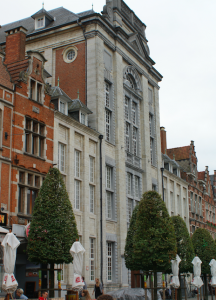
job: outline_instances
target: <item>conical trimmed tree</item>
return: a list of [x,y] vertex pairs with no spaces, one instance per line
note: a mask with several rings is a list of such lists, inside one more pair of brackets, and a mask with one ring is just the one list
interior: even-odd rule
[[175,233],[173,224],[165,205],[161,197],[157,192],[153,191],[148,192],[144,193],[139,205],[136,221],[134,238],[133,243],[135,257],[140,270],[149,270],[160,271],[164,272],[170,268],[170,261],[176,257],[177,250]]
[[127,234],[126,242],[125,246],[125,250],[124,254],[126,267],[131,270],[139,270],[139,265],[137,265],[137,262],[136,257],[134,252],[133,243],[133,239],[135,232],[135,227],[137,216],[137,214],[139,206],[138,205],[134,208],[133,213],[131,219],[129,228]]
[[[194,251],[192,242],[185,222],[180,216],[173,216],[171,217],[174,227],[177,245],[177,253],[181,259],[181,261],[179,265],[179,273],[182,273],[193,272],[193,267],[191,263],[194,257]],[[182,282],[180,279],[180,287],[178,290],[178,299],[182,299]]]
[[194,257],[194,251],[192,242],[185,222],[184,221],[180,216],[174,216],[172,217],[171,217],[174,227],[177,245],[177,253],[181,259],[181,264],[180,262],[179,267],[180,273],[184,273],[191,272],[193,271],[193,267],[191,263]]
[[203,228],[200,228],[196,229],[192,237],[192,241],[194,249],[195,255],[196,255],[200,258],[202,262],[201,269],[203,276],[204,274],[205,291],[206,299],[208,299],[208,294],[207,279],[206,274],[211,274],[210,272],[210,268],[209,264],[211,260],[211,259],[216,258],[216,246],[214,240],[211,235],[209,231]]
[[[72,262],[72,257],[69,251],[72,245],[78,238],[78,233],[75,218],[70,200],[61,174],[57,168],[50,168],[50,169],[43,183],[38,196],[35,201],[28,239],[27,251],[29,260],[36,263],[47,264],[51,264],[51,269],[54,269],[54,264],[68,263]],[[51,271],[51,283],[54,288],[54,271]]]

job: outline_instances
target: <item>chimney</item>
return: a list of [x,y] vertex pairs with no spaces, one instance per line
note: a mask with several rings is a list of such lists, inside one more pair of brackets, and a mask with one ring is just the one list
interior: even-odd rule
[[25,59],[25,50],[26,34],[27,30],[22,26],[20,26],[6,31],[5,30],[6,36],[6,41],[5,60],[4,64],[9,64],[20,61]]
[[161,151],[164,155],[165,154],[167,147],[166,134],[165,127],[160,127],[160,131],[161,145]]

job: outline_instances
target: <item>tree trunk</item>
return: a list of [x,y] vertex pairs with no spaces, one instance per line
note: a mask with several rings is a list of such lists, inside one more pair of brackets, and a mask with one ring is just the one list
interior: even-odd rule
[[208,291],[207,280],[207,276],[208,275],[204,274],[204,299],[207,300],[208,300]]
[[154,300],[157,300],[157,272],[154,272]]
[[54,264],[50,264],[50,278],[49,276],[50,282],[50,286],[49,288],[51,289],[49,293],[49,298],[54,298]]

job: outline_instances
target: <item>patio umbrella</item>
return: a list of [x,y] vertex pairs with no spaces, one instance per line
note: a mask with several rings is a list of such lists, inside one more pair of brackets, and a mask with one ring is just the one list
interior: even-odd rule
[[0,233],[9,233],[9,230],[6,229],[0,226]]
[[84,285],[84,283],[82,277],[83,258],[83,253],[84,255],[85,250],[81,244],[80,242],[74,242],[70,250],[70,252],[73,257],[74,273],[74,277],[72,287],[73,290],[78,291],[82,290]]
[[193,269],[194,277],[191,283],[193,285],[198,288],[199,288],[204,284],[200,276],[201,274],[201,267],[202,261],[200,260],[198,256],[197,256],[193,259],[192,263],[193,265]]
[[16,259],[16,252],[17,248],[20,244],[19,240],[16,237],[13,233],[7,233],[7,234],[1,244],[3,246],[4,252],[4,268],[5,272],[4,274],[2,287],[3,291],[7,292],[8,293],[13,293],[17,288],[18,284],[13,273]]
[[216,260],[214,259],[212,259],[209,264],[211,268],[211,273],[212,277],[210,283],[212,287],[216,288]]
[[181,261],[180,257],[177,255],[176,254],[176,258],[175,260],[171,260],[172,267],[172,271],[173,275],[172,279],[170,283],[171,286],[173,286],[173,288],[178,289],[180,285],[178,274],[179,274],[179,264]]

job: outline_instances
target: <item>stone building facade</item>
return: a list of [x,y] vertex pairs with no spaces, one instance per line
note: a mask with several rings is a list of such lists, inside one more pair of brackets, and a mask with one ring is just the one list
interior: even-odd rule
[[163,194],[164,200],[170,216],[181,216],[185,222],[188,229],[190,229],[189,216],[188,188],[188,182],[182,178],[182,168],[175,159],[171,159],[166,153],[167,146],[166,133],[165,128],[161,126],[161,146],[162,156],[163,178]]
[[[190,145],[188,146],[166,149],[165,137],[166,131],[162,128],[161,134],[163,140],[162,145],[163,156],[172,161],[177,166],[179,166],[181,179],[183,182],[187,183],[188,187],[188,196],[189,220],[189,231],[191,235],[194,233],[197,228],[206,228],[211,234],[214,239],[216,238],[215,203],[215,191],[214,189],[216,176],[214,172],[213,176],[209,174],[208,167],[206,166],[204,171],[199,172],[197,169],[197,163],[198,161],[195,150],[194,141],[191,141]],[[173,208],[176,205],[173,201]]]
[[1,216],[5,215],[5,223],[1,221],[1,225],[7,226],[13,230],[21,240],[21,245],[18,250],[16,265],[16,270],[20,272],[19,284],[25,286],[26,274],[27,256],[24,252],[27,242],[24,238],[25,225],[30,221],[35,200],[41,185],[49,169],[53,164],[53,140],[54,118],[54,108],[50,103],[51,99],[50,95],[46,92],[46,72],[44,69],[45,58],[40,52],[28,51],[26,56],[25,50],[26,30],[23,26],[19,26],[6,32],[6,48],[0,52],[0,175],[1,188],[0,191],[0,198]]
[[[46,59],[45,66],[48,76],[46,82],[55,87],[59,85],[69,98],[73,100],[77,98],[77,90],[79,90],[79,107],[86,106],[92,113],[87,116],[88,123],[82,124],[82,114],[76,114],[71,103],[71,111],[66,110],[63,115],[59,112],[55,112],[54,163],[59,165],[59,159],[67,146],[67,173],[60,168],[65,179],[70,197],[74,210],[82,243],[86,250],[84,261],[83,273],[89,288],[93,287],[95,277],[100,277],[106,290],[130,285],[130,274],[125,266],[124,257],[125,238],[133,209],[140,199],[143,192],[154,189],[162,193],[160,128],[159,105],[159,83],[162,79],[161,74],[154,67],[155,62],[151,59],[148,44],[145,33],[146,26],[126,4],[123,0],[107,0],[101,15],[90,10],[79,14],[74,14],[63,8],[59,8],[48,12],[44,8],[31,17],[20,21],[27,30],[26,51],[39,51]],[[90,213],[89,177],[88,179],[89,155],[95,160],[95,184],[94,213]],[[90,238],[94,239],[95,247],[95,263],[94,276],[90,276]],[[0,27],[0,44],[5,48],[5,40],[2,32],[14,28],[17,22]],[[75,163],[79,156],[83,158],[80,175],[84,178],[75,176]],[[70,266],[65,273],[65,284],[71,284]],[[69,107],[67,96],[57,108]],[[69,115],[69,111],[78,121],[71,120],[65,113]],[[81,192],[81,198],[76,191],[76,186]],[[77,205],[77,196],[80,200],[80,205]],[[100,161],[102,173],[99,172]],[[95,148],[95,157],[92,152]],[[102,212],[102,219],[100,213],[100,208]],[[102,240],[100,233],[102,228]]]

